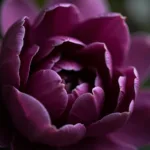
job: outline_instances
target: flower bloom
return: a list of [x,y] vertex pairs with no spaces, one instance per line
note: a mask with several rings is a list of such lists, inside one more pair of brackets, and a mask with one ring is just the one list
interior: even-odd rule
[[0,92],[1,98],[0,105],[1,109],[0,118],[2,121],[0,125],[0,131],[3,130],[0,134],[0,145],[5,146],[10,143],[13,150],[26,148],[31,149],[96,149],[116,149],[120,150],[127,149],[133,149],[133,147],[114,138],[115,135],[119,137],[122,132],[118,130],[124,128],[125,124],[130,120],[131,115],[134,110],[134,106],[138,91],[139,80],[137,71],[134,67],[125,65],[125,59],[128,53],[130,42],[130,35],[124,17],[116,13],[102,14],[96,17],[89,15],[85,17],[84,11],[76,5],[68,3],[59,3],[48,8],[41,12],[35,20],[25,17],[18,20],[8,29],[3,39],[0,56]]

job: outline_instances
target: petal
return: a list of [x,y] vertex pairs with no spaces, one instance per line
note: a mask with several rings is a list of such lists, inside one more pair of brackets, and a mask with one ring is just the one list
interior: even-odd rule
[[96,122],[91,124],[87,129],[87,136],[90,137],[102,137],[107,134],[115,131],[116,130],[117,130],[123,126],[126,122],[129,116],[129,112],[124,112],[122,113],[113,113],[108,115],[104,117],[100,120]]
[[97,87],[93,89],[93,95],[89,93],[84,94],[78,97],[72,106],[70,112],[68,120],[69,118],[69,123],[73,123],[74,124],[80,122],[87,125],[98,119],[103,103],[104,99],[104,95],[103,90],[99,87]]
[[88,139],[88,138],[82,141],[78,144],[68,147],[64,148],[61,149],[63,150],[84,150],[82,149],[87,150],[137,150],[136,148],[132,146],[127,143],[124,143],[120,141],[117,138],[117,140],[113,137],[114,138],[108,137],[105,137],[101,138],[95,138],[91,139],[93,138],[89,139],[91,138]]
[[1,12],[1,22],[2,32],[5,33],[12,24],[19,19],[25,16],[26,16],[30,17],[31,21],[35,18],[36,15],[38,10],[37,9],[32,2],[34,1],[31,0],[6,0],[2,3]]
[[[41,46],[39,51],[35,57],[34,60],[35,63],[38,62],[44,58],[48,56],[53,52],[54,54],[55,50],[58,54],[60,52],[63,56],[63,52],[68,53],[69,57],[71,52],[72,54],[74,50],[75,51],[79,50],[85,46],[82,42],[76,39],[71,37],[61,36],[56,36],[54,37],[53,37],[45,41],[44,42],[42,46]],[[49,57],[48,59],[48,63],[50,61]],[[53,57],[52,58],[53,60]]]
[[16,87],[19,87],[20,83],[19,71],[20,67],[20,60],[19,56],[21,52],[24,42],[23,40],[25,35],[25,29],[24,25],[27,18],[25,16],[24,18],[18,21],[14,24],[11,27],[6,34],[3,40],[1,52],[0,59],[0,73],[1,71],[0,78],[0,85],[7,84],[12,85]]
[[21,63],[20,72],[21,84],[22,86],[26,84],[28,79],[30,70],[31,64],[33,58],[37,53],[39,49],[40,48],[36,45],[33,45],[33,46],[26,50],[27,51],[22,51],[21,56],[20,54]]
[[28,82],[27,88],[27,92],[39,100],[47,109],[53,119],[55,119],[59,117],[64,111],[66,108],[68,100],[68,96],[63,83],[62,84],[62,80],[58,74],[52,70],[48,69],[49,70],[42,70],[37,72],[32,75],[31,76]]
[[9,86],[5,86],[3,90],[3,98],[6,100],[4,101],[6,105],[10,115],[13,123],[17,129],[22,135],[28,139],[33,142],[44,144],[51,146],[65,146],[76,143],[84,137],[86,131],[85,127],[81,124],[72,125],[68,125],[64,126],[59,129],[56,129],[51,123],[51,121],[48,113],[44,106],[38,101],[33,97],[27,94],[23,93],[19,91],[13,87]]
[[121,112],[130,110],[129,109],[129,107],[132,100],[134,100],[135,102],[136,99],[139,87],[139,81],[138,74],[135,68],[133,67],[128,67],[125,71],[124,73],[126,77],[125,89],[125,93],[124,98],[122,98],[119,102],[118,100],[117,111]]
[[37,43],[35,44],[41,45],[41,43],[47,39],[52,36],[61,35],[68,35],[69,31],[77,24],[78,24],[80,20],[80,16],[79,11],[74,5],[68,4],[57,4],[59,5],[55,5],[50,8],[47,9],[40,14],[40,15],[36,20],[33,26],[32,38],[35,40],[33,41]]
[[114,14],[112,13],[108,15],[100,16],[100,17],[88,20],[77,26],[75,30],[73,31],[72,36],[77,38],[86,43],[97,42],[104,42],[108,48],[112,56],[113,64],[115,66],[119,66],[123,64],[124,60],[129,48],[129,33],[128,28],[125,22],[125,18],[119,14]]
[[102,80],[102,85],[104,88],[104,89],[110,84],[110,80],[112,76],[112,65],[110,53],[108,51],[104,43],[95,42],[95,43],[90,44],[86,46],[86,47],[81,50],[77,52],[76,51],[76,56],[74,56],[76,60],[77,61],[81,63],[83,65],[88,67],[92,67],[96,69],[98,73],[98,74]]
[[150,144],[150,127],[149,129],[150,123],[150,117],[149,113],[150,109],[150,105],[149,100],[150,96],[150,92],[149,90],[147,91],[143,91],[139,92],[139,94],[135,102],[135,106],[132,114],[127,124],[117,132],[112,134],[112,137],[118,138],[126,143],[130,144],[134,146],[139,147],[148,144]]
[[83,67],[79,64],[71,60],[61,60],[57,62],[56,62],[54,66],[51,68],[57,72],[62,71],[60,70],[74,71],[80,71],[82,68]]
[[142,82],[148,73],[149,72],[150,62],[150,35],[142,34],[136,34],[132,36],[131,41],[131,46],[127,59],[126,63],[127,65],[131,65],[135,66],[139,74],[140,81]]
[[87,1],[83,0],[71,0],[73,1],[67,0],[51,0],[50,2],[48,1],[47,5],[46,3],[47,7],[49,5],[57,4],[55,3],[67,2],[75,4],[79,9],[81,11],[83,18],[83,19],[87,19],[91,18],[96,17],[107,12],[108,12],[108,8],[109,10],[107,0],[85,0]]

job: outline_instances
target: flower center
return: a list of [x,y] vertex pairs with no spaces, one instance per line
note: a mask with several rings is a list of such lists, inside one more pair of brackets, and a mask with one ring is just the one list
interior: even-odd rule
[[75,71],[71,70],[71,71],[66,70],[62,70],[59,72],[58,73],[61,77],[65,85],[66,91],[69,93],[71,93],[73,89],[74,89],[79,85],[83,83],[87,83],[89,86],[89,91],[91,91],[91,90],[94,86],[95,76],[96,76],[94,71],[90,70],[92,69],[87,69],[85,68],[79,71]]

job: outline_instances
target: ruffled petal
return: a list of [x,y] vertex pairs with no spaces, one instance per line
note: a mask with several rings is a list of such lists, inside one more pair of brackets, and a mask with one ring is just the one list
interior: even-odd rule
[[14,24],[11,27],[6,34],[3,40],[1,52],[0,59],[0,70],[1,74],[0,75],[0,85],[7,84],[17,87],[19,87],[20,83],[19,71],[20,67],[20,60],[19,56],[20,54],[24,43],[25,29],[24,25],[27,18],[25,16],[24,18],[18,21]]
[[3,4],[2,2],[1,11],[1,24],[2,32],[5,33],[12,24],[19,19],[25,16],[28,16],[31,20],[32,21],[35,17],[38,11],[38,10],[34,4],[33,5],[33,0],[4,0]]
[[87,136],[90,137],[101,137],[105,135],[115,131],[116,130],[117,130],[123,126],[126,122],[128,118],[130,113],[128,112],[125,112],[121,113],[113,113],[108,115],[104,117],[100,120],[96,122],[91,124],[87,129]]
[[68,35],[69,31],[77,24],[79,23],[80,19],[80,15],[79,11],[76,6],[75,6],[71,4],[57,4],[43,11],[36,20],[33,26],[32,35],[33,42],[36,42],[36,44],[41,45],[43,41],[50,38],[48,37],[59,35]]
[[149,90],[147,91],[143,91],[139,92],[139,94],[135,102],[135,104],[133,112],[127,124],[122,128],[116,132],[112,134],[112,138],[117,138],[124,142],[136,147],[139,147],[145,145],[150,144],[150,127],[149,129],[150,123],[150,117],[149,113],[150,109],[150,105],[149,100],[150,96],[150,92]]
[[47,70],[42,70],[35,73],[31,76],[28,82],[27,88],[27,92],[39,100],[47,109],[53,119],[55,119],[59,117],[64,111],[66,108],[68,100],[68,96],[61,78],[60,77],[55,71],[49,69]]
[[104,97],[104,93],[102,89],[99,87],[97,87],[93,89],[93,95],[89,93],[84,94],[78,97],[72,106],[72,107],[69,114],[69,123],[73,123],[74,124],[80,122],[86,125],[87,125],[97,120],[98,118],[103,105]]
[[83,0],[71,0],[73,1],[67,0],[50,0],[52,1],[48,1],[46,4],[46,6],[52,5],[57,3],[66,2],[72,3],[76,5],[78,7],[82,14],[83,18],[83,19],[87,19],[91,18],[96,17],[105,13],[108,12],[109,8],[107,0],[85,0],[87,1]]
[[51,120],[49,115],[47,111],[43,105],[37,100],[33,97],[27,94],[23,93],[19,91],[15,88],[11,86],[5,86],[3,89],[3,97],[5,105],[7,108],[11,117],[13,123],[15,127],[22,135],[28,139],[33,142],[44,144],[51,146],[65,146],[77,143],[79,141],[84,137],[86,130],[84,126],[85,125],[80,124],[72,125],[66,125],[58,129],[54,126],[51,124]]
[[72,36],[77,38],[86,43],[97,42],[104,42],[106,45],[112,56],[113,64],[115,66],[121,66],[123,63],[126,55],[128,51],[129,47],[130,38],[128,28],[125,22],[125,18],[119,14],[113,13],[106,15],[96,18],[88,20],[82,23],[76,27],[72,34]]
[[150,35],[142,34],[136,34],[132,36],[131,41],[131,46],[127,59],[126,64],[129,65],[135,66],[135,67],[137,70],[139,74],[140,81],[142,82],[148,73],[150,69]]

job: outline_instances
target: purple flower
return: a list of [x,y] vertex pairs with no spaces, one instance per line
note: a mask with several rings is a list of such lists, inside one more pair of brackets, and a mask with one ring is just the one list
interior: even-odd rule
[[[95,150],[99,149],[132,150],[142,144],[147,143],[150,139],[149,135],[150,131],[148,127],[150,120],[148,113],[150,107],[147,101],[149,94],[148,92],[138,94],[139,79],[135,67],[129,66],[134,64],[137,68],[141,79],[143,79],[145,70],[148,68],[148,57],[145,53],[149,54],[149,38],[145,34],[140,37],[133,37],[130,42],[130,35],[124,17],[116,13],[108,13],[103,1],[98,5],[98,1],[88,1],[85,5],[82,0],[78,1],[74,4],[64,3],[59,3],[48,8],[41,12],[35,20],[36,10],[35,6],[28,2],[23,0],[19,0],[10,1],[8,0],[3,3],[2,12],[2,28],[5,35],[2,42],[0,57],[0,140],[0,144],[3,148],[10,144],[12,150],[33,149],[43,150],[50,149],[71,150],[80,149]],[[90,5],[92,11],[88,12]],[[21,17],[24,15],[29,15],[29,17]],[[5,32],[10,25],[11,26],[5,34]],[[135,56],[135,51],[139,53]],[[131,41],[131,50],[129,52],[130,46]],[[10,10],[8,15],[7,9]],[[101,9],[97,9],[100,5]],[[10,20],[4,18],[12,18]],[[143,60],[142,53],[145,58]],[[141,97],[143,101],[141,104]],[[12,26],[11,24],[16,21]],[[142,137],[138,138],[137,135]]]

